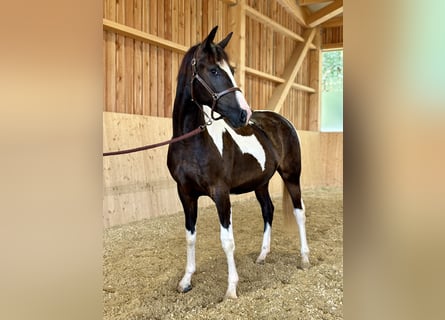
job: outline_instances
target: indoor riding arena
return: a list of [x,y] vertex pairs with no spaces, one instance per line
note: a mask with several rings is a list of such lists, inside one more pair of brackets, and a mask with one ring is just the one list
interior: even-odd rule
[[[178,285],[188,265],[188,244],[184,227],[184,211],[178,193],[178,187],[167,166],[168,145],[141,151],[103,157],[103,287],[104,319],[343,319],[343,131],[326,128],[324,117],[333,111],[324,105],[332,92],[324,73],[324,53],[343,50],[343,0],[275,0],[265,1],[243,0],[104,0],[103,13],[104,94],[103,131],[104,152],[124,150],[163,142],[172,138],[175,97],[181,88],[177,86],[181,63],[188,50],[205,39],[214,26],[219,26],[213,43],[221,43],[229,33],[234,32],[224,51],[228,54],[236,83],[253,111],[271,110],[287,118],[297,130],[301,149],[301,191],[306,217],[306,233],[309,250],[310,269],[301,265],[300,232],[295,219],[291,220],[283,213],[283,181],[277,172],[270,180],[269,191],[275,209],[270,241],[270,252],[263,263],[255,263],[264,245],[265,229],[261,207],[254,192],[231,196],[231,220],[235,246],[234,258],[239,279],[235,299],[225,298],[230,270],[220,235],[221,226],[214,202],[207,196],[199,197],[196,230],[196,267],[189,292],[177,292]],[[335,65],[336,73],[343,67]]]

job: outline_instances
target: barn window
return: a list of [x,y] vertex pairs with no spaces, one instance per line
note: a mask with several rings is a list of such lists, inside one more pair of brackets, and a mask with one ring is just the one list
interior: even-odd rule
[[321,87],[322,91],[321,98],[321,131],[326,132],[343,132],[343,50],[334,50],[330,51],[322,51],[322,80]]

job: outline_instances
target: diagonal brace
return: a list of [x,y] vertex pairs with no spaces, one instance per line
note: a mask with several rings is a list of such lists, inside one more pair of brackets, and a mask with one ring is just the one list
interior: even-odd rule
[[266,109],[270,110],[274,110],[276,112],[280,111],[289,92],[295,80],[297,74],[300,68],[312,42],[314,38],[316,29],[312,28],[306,30],[303,36],[304,42],[298,44],[293,53],[288,63],[285,68],[284,74],[281,76],[284,78],[285,82],[277,86],[274,90],[271,97],[268,102]]

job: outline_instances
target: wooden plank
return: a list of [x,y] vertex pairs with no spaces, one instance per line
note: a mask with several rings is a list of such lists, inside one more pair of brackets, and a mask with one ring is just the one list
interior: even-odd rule
[[[147,41],[142,43],[143,51],[143,67],[142,72],[143,86],[143,90],[142,115],[150,115],[150,74],[151,76],[150,69],[150,45]],[[150,14],[150,7],[148,1],[142,1],[142,32],[148,33],[150,28],[150,24],[149,20]]]
[[[164,50],[164,96],[163,111],[165,117],[172,117],[172,88],[173,84],[172,77],[172,52],[169,50]],[[164,21],[165,27],[164,34],[164,38],[171,40],[172,38],[172,0],[163,1],[165,5],[164,10]]]
[[[150,110],[149,115],[153,116],[157,116],[158,88],[158,74],[157,76],[158,69],[157,65],[158,61],[158,52],[159,48],[154,45],[158,43],[154,43],[150,45],[150,106]],[[157,22],[158,13],[157,8],[157,1],[150,1],[150,16],[149,33],[158,35],[157,34],[158,23]]]
[[288,65],[285,69],[283,76],[286,82],[282,84],[275,88],[274,92],[268,103],[267,108],[269,110],[273,109],[277,112],[279,112],[293,83],[298,72],[309,48],[309,45],[312,41],[315,35],[315,29],[307,29],[304,35],[305,41],[304,43],[298,45],[290,59]]
[[195,44],[201,42],[208,33],[208,31],[207,30],[203,31],[203,28],[201,14],[203,14],[203,2],[201,1],[192,1],[197,4],[196,5],[195,9],[196,9],[192,24],[193,26],[196,22],[196,32],[191,35],[195,39],[191,38],[193,39],[193,44]]
[[238,86],[244,91],[246,91],[246,80],[245,76],[246,60],[246,29],[245,0],[239,0],[237,5],[229,7],[228,12],[229,19],[230,29],[233,33],[231,40],[226,50],[230,56],[231,62],[236,68],[235,77]]
[[[125,88],[126,91],[125,96],[125,112],[130,114],[134,114],[134,80],[133,76],[134,68],[134,45],[135,39],[126,36],[125,41],[125,79],[126,77]],[[125,4],[125,25],[132,27],[134,27],[134,15],[133,11],[134,7],[134,0],[127,0]]]
[[312,28],[317,26],[321,24],[342,13],[343,11],[343,0],[336,0],[327,6],[315,12],[310,16],[307,18],[307,22],[308,26]]
[[[103,18],[103,29],[107,30],[139,40],[146,42],[181,53],[185,53],[189,48],[185,46],[162,38],[130,27],[128,27],[123,24],[117,23]],[[157,20],[152,15],[151,16],[151,20]]]
[[[134,81],[134,114],[143,114],[142,102],[143,96],[143,92],[142,65],[143,63],[142,58],[143,42],[136,40],[134,42],[134,69],[133,73]],[[134,0],[134,27],[139,30],[142,30],[142,0]]]
[[[112,32],[104,31],[105,39],[105,68],[104,72],[105,78],[105,96],[104,100],[105,110],[115,112],[116,110],[116,45],[116,34]],[[116,1],[107,1],[107,6],[104,15],[111,19],[116,19]]]
[[[165,87],[165,83],[164,78],[165,80],[164,48],[158,48],[157,52],[158,52],[157,68],[158,68],[157,78],[158,84],[157,107],[157,116],[164,117],[165,111],[164,99]],[[164,32],[165,24],[164,9],[166,1],[162,0],[158,0],[157,7],[158,24],[157,28],[158,34],[157,34],[160,38],[164,39]]]
[[[178,43],[182,37],[182,41],[184,40],[183,33],[180,37],[179,30],[179,24],[180,14],[184,14],[183,12],[179,12],[180,2],[184,2],[177,0],[173,0],[172,7],[172,42]],[[174,52],[172,55],[171,68],[172,89],[171,93],[172,97],[173,102],[176,92],[176,83],[179,66],[180,60],[178,53]],[[172,115],[172,107],[171,105],[168,113],[168,117]],[[180,32],[184,32],[184,28],[182,28]]]
[[[126,80],[125,75],[125,36],[118,33],[116,41],[116,98],[116,112],[126,113],[125,102],[126,88],[125,84]],[[120,2],[116,2],[116,14],[117,24],[125,24],[125,3]]]
[[312,51],[309,53],[310,75],[310,86],[316,89],[316,93],[309,95],[309,117],[308,130],[315,131],[320,131],[321,119],[320,117],[321,113],[321,73],[321,37],[320,32],[317,32],[315,37],[314,42],[317,46],[317,49]]
[[[184,1],[180,1],[180,6],[184,5],[183,6],[183,8],[184,12],[179,11],[180,17],[180,28],[181,32],[184,32],[184,37],[183,39],[185,46],[191,47],[192,46],[191,35],[194,31],[196,34],[196,27],[194,23],[191,23],[192,19],[191,19],[193,11],[194,5],[194,0],[192,5],[190,2],[190,0],[186,0]],[[182,26],[181,24],[182,21]]]

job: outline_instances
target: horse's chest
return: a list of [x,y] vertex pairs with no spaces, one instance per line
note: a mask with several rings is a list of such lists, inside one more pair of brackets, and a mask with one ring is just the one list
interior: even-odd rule
[[[237,133],[223,121],[218,121],[207,127],[208,132],[212,142],[216,147],[219,153],[219,157],[222,159],[232,158],[237,157],[236,162],[240,163],[247,162],[252,162],[252,158],[259,165],[262,171],[265,171],[266,161],[266,153],[264,148],[258,139],[253,133],[250,135],[241,135]],[[250,157],[245,157],[245,155],[250,155]],[[240,153],[239,155],[238,149]]]

